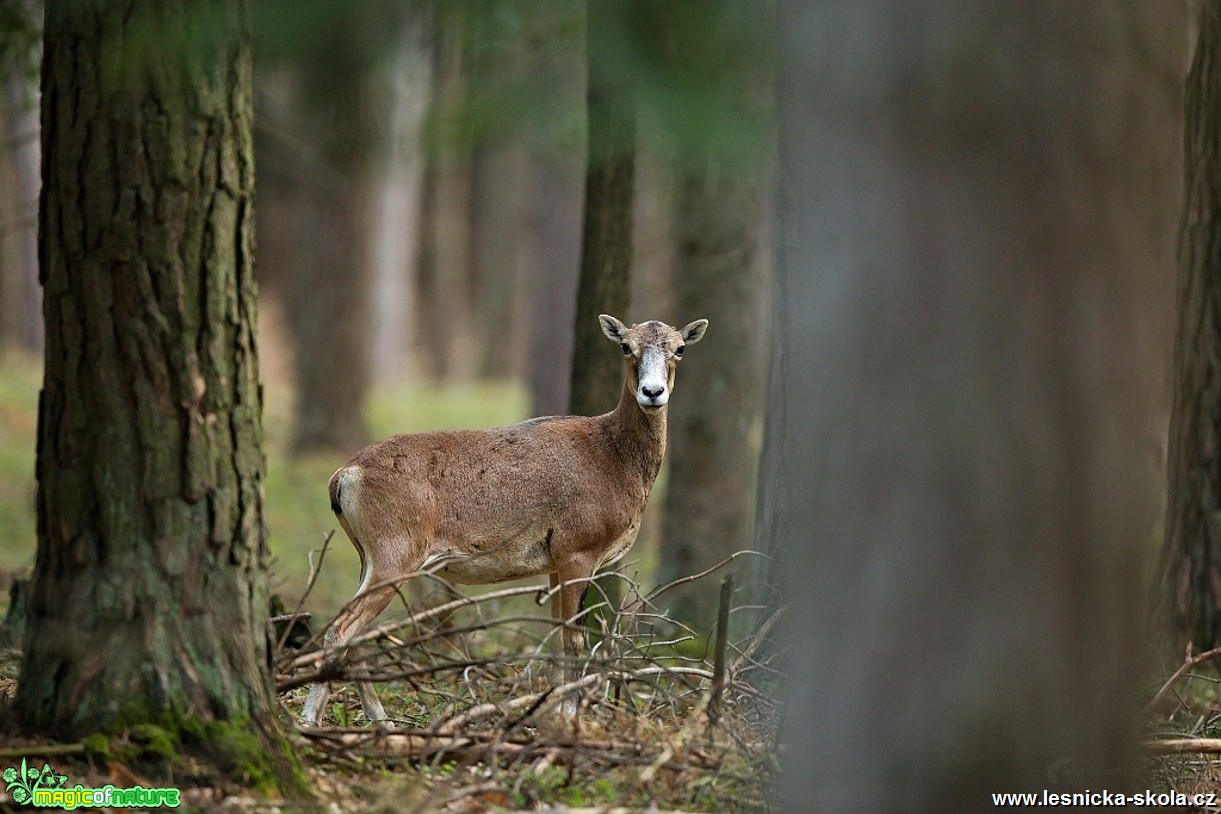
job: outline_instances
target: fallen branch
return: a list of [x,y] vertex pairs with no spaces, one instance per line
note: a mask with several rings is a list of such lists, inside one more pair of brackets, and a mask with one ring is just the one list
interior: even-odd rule
[[0,761],[33,756],[52,757],[68,755],[83,754],[86,750],[83,743],[70,743],[68,744],[31,744],[17,748],[0,749]]
[[1158,754],[1181,754],[1206,753],[1221,754],[1221,739],[1211,738],[1180,738],[1178,739],[1158,739],[1145,741],[1141,745],[1148,751]]
[[560,698],[570,693],[594,684],[603,679],[602,675],[593,673],[576,680],[542,692],[520,697],[506,702],[490,702],[473,707],[456,716],[439,722],[434,728],[438,734],[452,734],[458,728],[478,719],[487,717],[501,711],[509,711],[524,708],[553,697]]
[[751,550],[741,550],[735,552],[720,562],[699,573],[679,578],[656,588],[644,597],[643,603],[650,606],[655,599],[671,589],[700,579],[711,574],[734,561],[740,556],[751,555],[770,560],[770,556],[762,552]]
[[592,740],[586,741],[577,739],[541,742],[536,739],[499,737],[499,733],[472,733],[460,735],[444,735],[421,730],[388,733],[375,730],[356,732],[350,730],[300,729],[298,733],[318,748],[337,751],[357,751],[373,756],[420,760],[442,754],[448,756],[463,756],[481,761],[492,752],[527,759],[549,756],[577,757],[624,765],[643,765],[677,771],[713,769],[714,763],[693,752],[689,761],[672,761],[668,755],[647,753],[643,744],[630,741]]
[[1163,685],[1144,708],[1146,714],[1152,711],[1158,703],[1181,677],[1195,667],[1221,655],[1221,647],[1209,650],[1194,657],[1187,659]]

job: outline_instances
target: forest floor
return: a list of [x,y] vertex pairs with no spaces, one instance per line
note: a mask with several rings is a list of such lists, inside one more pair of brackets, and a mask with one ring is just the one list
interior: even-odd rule
[[[179,787],[187,809],[215,811],[302,811],[469,812],[522,810],[760,812],[773,808],[768,798],[777,770],[774,742],[780,707],[768,690],[767,670],[749,641],[731,647],[721,691],[712,690],[713,656],[680,656],[673,647],[620,637],[604,641],[608,655],[591,659],[573,697],[580,698],[580,715],[573,719],[556,709],[561,697],[553,691],[554,662],[543,649],[522,644],[521,620],[476,622],[482,609],[494,614],[493,601],[462,609],[440,627],[411,626],[397,634],[414,644],[408,656],[389,634],[354,653],[348,667],[376,677],[411,676],[377,683],[378,693],[396,728],[392,731],[370,727],[363,719],[354,686],[338,682],[322,729],[297,729],[288,716],[300,711],[305,685],[282,693],[284,724],[301,755],[315,799],[309,803],[277,801],[251,792],[249,784],[223,780],[180,748],[171,735],[153,726],[139,726],[113,737],[65,745],[17,736],[0,736],[0,767],[45,766],[87,787]],[[15,687],[16,654],[9,652],[0,664],[0,705]],[[0,794],[0,810],[15,801],[11,794]],[[281,661],[281,685],[291,673]]]

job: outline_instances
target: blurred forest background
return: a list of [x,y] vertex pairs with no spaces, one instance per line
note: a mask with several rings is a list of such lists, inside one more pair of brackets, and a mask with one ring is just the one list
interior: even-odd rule
[[[315,1],[253,3],[260,362],[265,391],[269,519],[276,591],[294,599],[305,585],[308,552],[335,526],[324,492],[329,474],[363,444],[395,432],[498,425],[536,415],[568,414],[586,183],[586,3],[364,1],[345,5]],[[755,465],[761,440],[765,324],[771,145],[763,112],[769,89],[762,52],[768,17],[728,7],[716,14],[688,3],[621,3],[603,18],[596,43],[608,86],[635,88],[634,183],[628,185],[630,285],[621,319],[682,323],[705,316],[714,326],[701,361],[683,372],[671,413],[670,463],[701,474],[667,491],[664,473],[628,568],[645,581],[695,572],[750,544]],[[32,568],[35,538],[33,467],[43,328],[37,260],[37,204],[39,188],[38,3],[5,3],[0,173],[0,470],[0,555],[5,581]],[[359,564],[341,533],[306,607],[327,614],[351,596]],[[711,598],[675,593],[679,612],[712,625]],[[598,350],[614,362],[616,382],[610,397],[586,412],[604,412],[617,400],[620,361],[598,333]]]

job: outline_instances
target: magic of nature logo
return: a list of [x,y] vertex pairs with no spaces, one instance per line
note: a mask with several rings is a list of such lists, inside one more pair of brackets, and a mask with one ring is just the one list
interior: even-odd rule
[[177,808],[180,804],[180,790],[176,788],[148,788],[141,786],[121,788],[110,785],[92,789],[78,784],[72,787],[67,786],[67,776],[59,773],[46,764],[40,769],[30,765],[24,757],[19,767],[5,767],[0,775],[5,783],[5,790],[14,802],[20,805],[71,810],[81,807],[140,808]]

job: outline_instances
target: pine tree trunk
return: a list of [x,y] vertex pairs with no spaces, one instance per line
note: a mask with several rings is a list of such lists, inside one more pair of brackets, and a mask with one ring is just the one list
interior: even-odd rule
[[623,364],[619,354],[611,352],[596,317],[604,312],[625,320],[629,304],[632,243],[633,192],[635,176],[635,109],[631,92],[612,81],[607,62],[615,57],[604,52],[605,16],[615,12],[597,0],[588,4],[587,28],[588,70],[588,148],[581,267],[577,301],[569,412],[575,415],[596,415],[614,409],[622,386]]
[[[302,785],[276,723],[269,671],[266,531],[263,510],[262,403],[255,343],[256,293],[253,266],[253,164],[248,23],[243,2],[224,0],[189,5],[63,0],[47,3],[42,104],[45,182],[40,209],[42,275],[45,292],[46,356],[38,435],[38,550],[15,711],[29,730],[65,739],[146,722],[174,728],[186,748],[229,749],[221,764],[292,794]],[[258,742],[247,750],[235,745],[242,733]]]
[[1186,191],[1181,235],[1177,337],[1174,362],[1174,399],[1168,443],[1168,491],[1165,545],[1162,569],[1163,595],[1172,625],[1201,651],[1221,645],[1221,529],[1215,521],[1221,509],[1221,458],[1218,454],[1218,415],[1221,410],[1221,394],[1216,385],[1221,372],[1221,313],[1218,308],[1221,285],[1221,209],[1218,204],[1221,187],[1221,24],[1221,5],[1203,2],[1197,6],[1198,37],[1186,89]]

